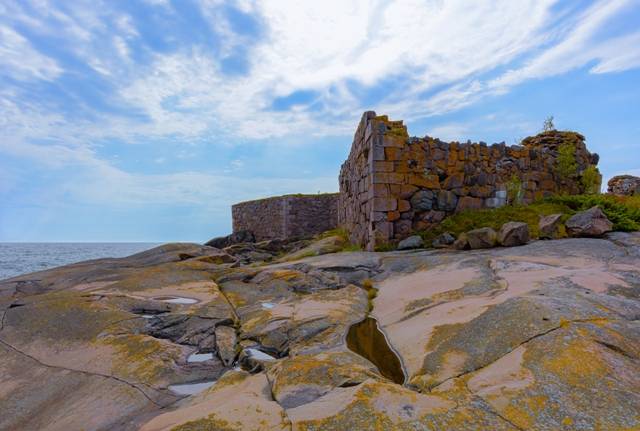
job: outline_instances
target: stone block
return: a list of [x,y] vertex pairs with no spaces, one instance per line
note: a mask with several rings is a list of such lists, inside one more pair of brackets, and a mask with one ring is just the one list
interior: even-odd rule
[[449,176],[445,179],[442,185],[442,188],[449,190],[462,187],[464,182],[464,176],[461,174],[457,173]]
[[458,198],[453,192],[445,190],[439,190],[437,197],[437,209],[448,212],[454,211],[457,205]]
[[406,200],[398,200],[398,211],[403,212],[409,211],[411,208],[411,204]]
[[387,134],[383,138],[382,143],[384,147],[388,147],[403,148],[405,145],[405,138],[400,136]]
[[373,171],[376,172],[394,172],[394,166],[393,162],[387,161],[374,161],[373,164]]
[[433,206],[434,194],[431,190],[419,190],[411,197],[410,202],[411,207],[416,211],[426,211],[431,210]]
[[466,210],[473,210],[482,208],[483,204],[483,200],[479,198],[476,198],[468,196],[460,197],[455,211],[458,212]]
[[387,221],[394,221],[400,219],[400,212],[398,211],[389,211],[387,214]]
[[431,189],[440,189],[440,184],[439,179],[437,175],[428,175],[408,174],[406,179],[406,183],[415,186],[422,188]]
[[406,184],[402,184],[401,187],[399,195],[402,199],[407,199],[411,197],[418,189],[417,187],[412,185]]
[[376,173],[373,177],[373,184],[402,184],[404,181],[404,175],[395,173]]
[[385,155],[385,159],[389,161],[397,161],[401,159],[401,150],[397,148],[393,147],[385,147],[384,150]]
[[395,198],[385,197],[375,197],[373,200],[373,211],[395,211],[397,208],[397,201]]

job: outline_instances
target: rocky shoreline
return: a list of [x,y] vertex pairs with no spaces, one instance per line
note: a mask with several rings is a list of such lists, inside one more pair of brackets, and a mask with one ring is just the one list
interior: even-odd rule
[[[244,430],[279,429],[286,430],[391,429],[480,430],[633,429],[640,426],[640,254],[640,234],[613,232],[601,239],[577,238],[534,242],[518,247],[463,251],[436,250],[330,253],[333,238],[309,245],[322,255],[307,257],[298,249],[279,257],[276,263],[256,264],[245,254],[243,262],[220,249],[192,244],[169,244],[127,258],[87,261],[0,282],[0,411],[0,429]],[[373,364],[386,350],[370,329],[356,336],[361,354],[369,350],[371,361],[350,349],[346,334],[367,316],[375,321],[406,374],[404,384],[394,383]]]

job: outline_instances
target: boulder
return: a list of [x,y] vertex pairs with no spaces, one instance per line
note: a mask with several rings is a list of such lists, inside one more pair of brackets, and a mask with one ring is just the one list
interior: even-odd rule
[[432,191],[428,190],[420,190],[413,194],[410,200],[411,208],[416,211],[427,211],[432,209],[434,195]]
[[633,176],[629,175],[622,175],[620,176],[616,176],[612,178],[608,181],[608,192],[617,195],[625,195],[629,196],[634,195],[640,195],[640,177]]
[[521,222],[508,222],[503,224],[498,233],[498,242],[503,246],[509,247],[513,246],[524,245],[529,241],[530,237],[528,224]]
[[398,246],[397,247],[398,250],[403,250],[414,249],[423,247],[423,241],[421,237],[417,235],[413,235],[399,242]]
[[455,237],[451,234],[448,232],[446,232],[441,234],[432,241],[432,247],[437,248],[446,248],[452,245],[455,241]]
[[561,225],[561,220],[562,214],[553,214],[546,216],[541,216],[538,224],[539,228],[539,238],[544,239],[557,239],[560,235],[559,229]]
[[496,246],[497,240],[497,233],[491,228],[486,227],[472,230],[466,233],[467,238],[469,245],[470,249],[476,249],[491,248]]
[[453,244],[453,248],[457,250],[467,250],[471,247],[470,246],[467,235],[466,233],[461,233],[458,237],[454,242]]
[[598,237],[612,230],[613,225],[598,206],[595,206],[587,210],[580,212],[568,219],[565,225],[570,236],[579,237]]

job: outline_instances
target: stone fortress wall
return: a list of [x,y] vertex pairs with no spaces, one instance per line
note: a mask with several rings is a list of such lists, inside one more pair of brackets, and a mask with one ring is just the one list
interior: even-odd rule
[[338,193],[330,194],[306,195],[287,195],[243,202],[232,205],[233,232],[251,231],[257,241],[273,239],[288,239],[307,238],[316,234],[335,228],[337,223]]
[[[500,207],[513,200],[526,203],[558,193],[578,194],[585,191],[580,179],[582,174],[589,166],[597,165],[598,156],[587,151],[583,136],[574,132],[549,131],[523,140],[521,145],[445,142],[427,136],[423,138],[410,137],[402,121],[394,121],[370,111],[364,113],[355,134],[350,154],[342,166],[339,179],[340,189],[338,223],[349,231],[351,241],[369,250],[405,238],[413,232],[425,229],[454,212],[469,209]],[[558,173],[558,149],[565,142],[575,146],[576,175],[566,178]]]
[[[586,150],[583,136],[575,132],[549,131],[525,139],[518,145],[447,142],[427,136],[422,138],[410,137],[402,121],[390,121],[387,116],[377,116],[374,111],[364,113],[355,133],[349,156],[342,165],[339,178],[339,193],[312,195],[289,195],[245,202],[232,205],[233,232],[251,231],[257,240],[307,238],[338,226],[343,227],[349,232],[351,242],[369,250],[396,242],[441,221],[448,215],[462,210],[500,207],[512,201],[526,203],[558,193],[579,194],[585,191],[581,181],[582,174],[588,167],[597,165],[599,156]],[[558,170],[559,149],[565,143],[574,147],[575,175],[563,176]]]

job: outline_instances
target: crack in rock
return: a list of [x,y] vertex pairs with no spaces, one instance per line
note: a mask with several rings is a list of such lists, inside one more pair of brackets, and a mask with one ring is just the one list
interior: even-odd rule
[[[154,400],[142,389],[136,384],[115,376],[106,374],[92,372],[47,364],[32,356],[20,350],[4,340],[0,339],[0,344],[4,345],[7,348],[21,355],[30,359],[43,367],[79,373],[91,376],[101,377],[107,379],[112,379],[120,383],[124,384],[133,388],[139,392],[149,401],[157,407],[165,407],[166,405],[159,403]],[[156,391],[158,390],[143,383],[138,383],[144,386],[151,390]]]

